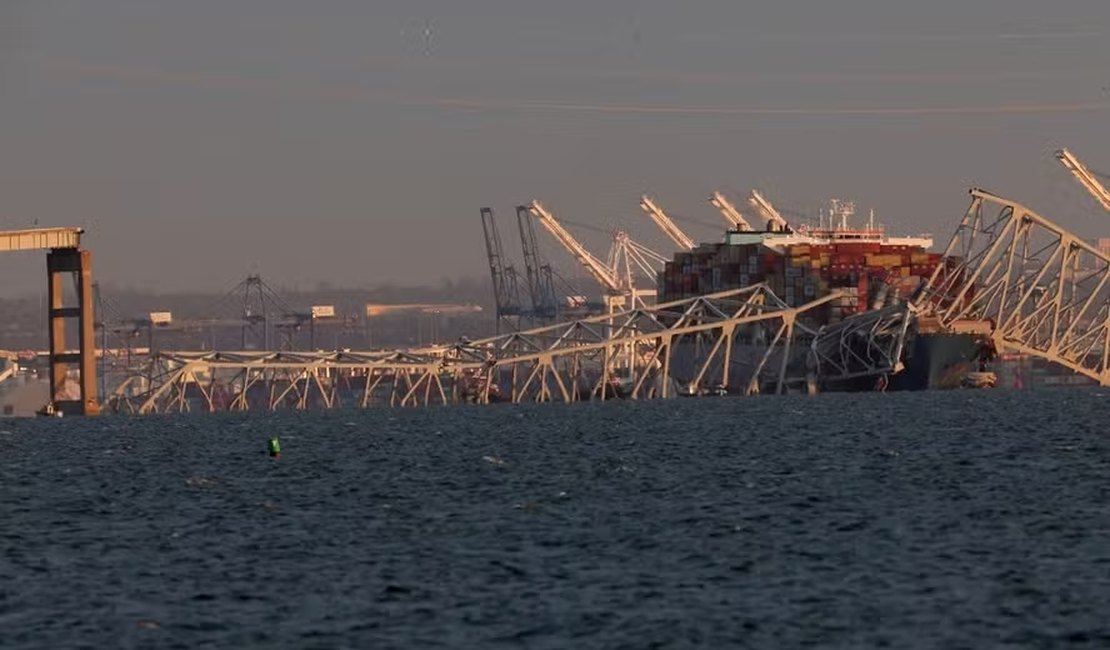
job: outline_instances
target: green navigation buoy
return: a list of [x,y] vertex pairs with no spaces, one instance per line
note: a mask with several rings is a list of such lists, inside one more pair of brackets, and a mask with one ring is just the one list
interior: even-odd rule
[[280,440],[277,436],[269,438],[268,446],[269,456],[273,458],[278,458],[281,454],[281,447]]

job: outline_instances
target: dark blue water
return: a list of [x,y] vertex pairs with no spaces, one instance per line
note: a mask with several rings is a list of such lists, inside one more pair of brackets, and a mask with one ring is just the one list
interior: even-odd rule
[[[1019,393],[989,392],[707,399],[669,402],[176,418],[0,421],[0,646],[7,648],[209,647],[324,648],[435,647],[643,648],[648,647],[890,647],[895,648],[1110,647],[1110,390],[1076,390]],[[264,454],[269,435],[281,436],[285,454],[275,462]]]

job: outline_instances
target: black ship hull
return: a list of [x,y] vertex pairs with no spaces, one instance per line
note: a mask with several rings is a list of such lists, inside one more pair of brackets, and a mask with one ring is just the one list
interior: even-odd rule
[[969,374],[980,370],[979,364],[985,342],[982,335],[959,333],[921,333],[914,337],[904,357],[905,369],[890,378],[887,390],[918,390],[959,388]]

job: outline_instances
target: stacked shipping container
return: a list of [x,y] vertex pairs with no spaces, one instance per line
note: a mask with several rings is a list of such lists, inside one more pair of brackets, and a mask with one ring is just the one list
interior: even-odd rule
[[853,313],[867,310],[881,293],[906,298],[933,273],[942,256],[917,246],[883,244],[878,242],[799,244],[778,246],[761,243],[731,243],[703,244],[689,252],[679,252],[665,266],[658,286],[660,302],[681,299],[765,282],[773,292],[791,306],[797,306],[824,296],[833,290],[841,290],[846,294],[825,307],[817,316],[825,322],[835,322]]

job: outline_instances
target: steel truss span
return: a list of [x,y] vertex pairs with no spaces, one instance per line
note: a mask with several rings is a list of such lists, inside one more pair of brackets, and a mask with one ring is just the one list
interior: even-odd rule
[[977,189],[971,191],[972,202],[946,250],[944,263],[938,266],[916,305],[923,315],[935,316],[943,326],[953,330],[961,320],[989,320],[995,348],[1037,356],[1086,376],[1105,386],[1110,384],[1110,259],[1089,243],[1020,204]]
[[860,379],[888,377],[904,370],[904,353],[916,323],[916,315],[913,306],[908,303],[898,303],[859,314],[822,328],[813,341],[807,361],[807,380],[811,392],[820,389],[843,389],[857,385]]
[[836,293],[798,307],[789,307],[762,284],[739,289],[443,346],[392,352],[342,352],[309,354],[286,352],[159,352],[116,387],[106,404],[111,411],[142,414],[193,411],[232,411],[451,404],[505,402],[571,402],[620,398],[642,399],[713,393],[781,393],[804,383],[804,364],[815,330],[803,323],[807,312],[839,297]]

